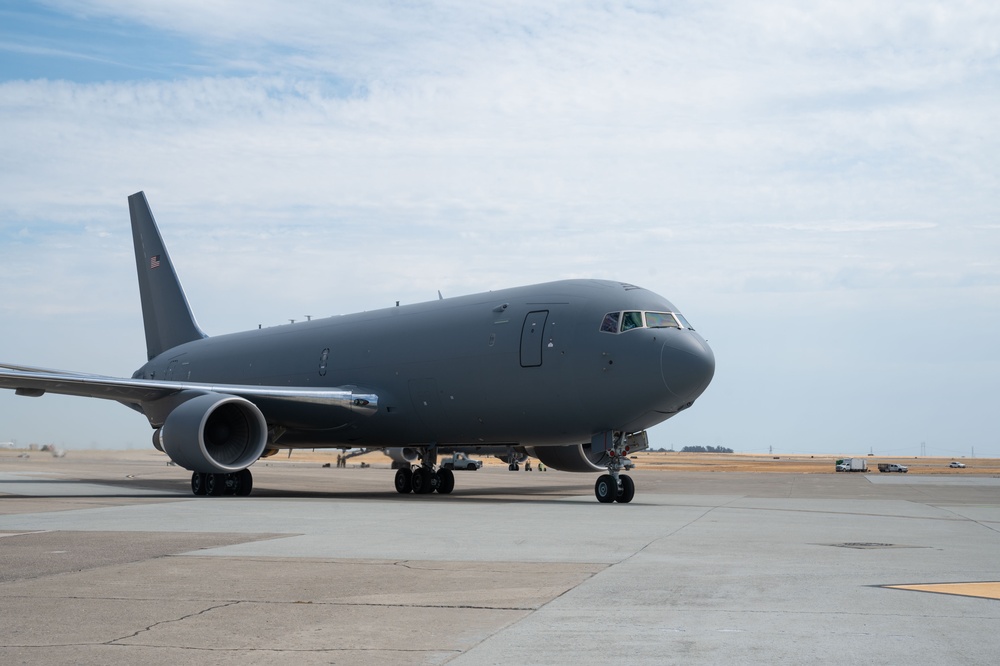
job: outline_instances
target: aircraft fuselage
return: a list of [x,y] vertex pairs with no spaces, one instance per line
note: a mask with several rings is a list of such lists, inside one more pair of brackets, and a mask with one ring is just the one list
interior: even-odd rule
[[414,444],[461,445],[557,445],[589,441],[594,433],[613,430],[639,432],[685,409],[707,386],[714,370],[714,356],[704,339],[691,328],[638,328],[613,334],[601,330],[602,320],[610,312],[677,312],[671,302],[643,288],[603,280],[567,280],[340,316],[191,341],[155,357],[136,372],[136,378],[209,383],[316,388],[354,386],[379,394],[376,414],[345,418],[343,411],[262,399],[256,401],[269,422],[281,422],[286,429],[279,446],[402,446]]

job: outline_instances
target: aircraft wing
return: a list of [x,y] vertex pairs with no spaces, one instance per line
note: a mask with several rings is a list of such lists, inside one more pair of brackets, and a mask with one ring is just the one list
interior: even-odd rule
[[209,392],[240,396],[252,401],[257,398],[281,401],[342,407],[356,413],[371,414],[377,410],[378,396],[351,386],[310,389],[293,387],[215,384],[139,379],[129,379],[4,364],[0,364],[0,388],[14,389],[19,395],[38,396],[48,393],[105,399],[134,404],[153,401],[184,391]]

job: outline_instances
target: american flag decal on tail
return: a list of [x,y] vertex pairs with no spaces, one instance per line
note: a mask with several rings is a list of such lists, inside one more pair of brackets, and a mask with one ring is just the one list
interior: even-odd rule
[[160,265],[160,255],[155,255],[150,258],[150,269],[157,269]]

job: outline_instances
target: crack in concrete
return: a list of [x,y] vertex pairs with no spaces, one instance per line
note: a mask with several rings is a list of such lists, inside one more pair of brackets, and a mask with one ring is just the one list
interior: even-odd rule
[[31,645],[9,644],[0,646],[4,648],[29,649],[41,649],[103,646],[121,648],[148,648],[241,653],[239,652],[305,653],[362,652],[421,653],[453,653],[460,656],[463,651],[452,648],[389,648],[367,647],[333,648],[284,648],[246,647],[236,648],[133,643],[124,644],[118,643],[104,642],[102,643],[68,643],[37,645]]
[[103,642],[104,645],[112,645],[124,640],[138,636],[138,635],[149,631],[161,625],[178,622],[207,613],[214,610],[231,606],[241,602],[228,602],[214,605],[197,612],[188,614],[177,618],[160,621],[122,637],[116,638]]
[[[290,600],[284,601],[249,599],[232,599],[195,613],[173,620],[165,620],[160,623],[183,620],[214,609],[240,604],[281,605],[304,605],[358,607],[433,609],[458,609],[512,611],[533,611],[535,607],[499,606],[460,604],[439,604],[359,602]],[[169,601],[174,602],[195,602],[206,601],[202,599],[193,599],[146,597],[65,596],[61,597],[46,597],[50,599],[101,601],[153,602]],[[1,595],[0,599],[38,599],[33,595]],[[146,630],[138,630],[137,634]]]
[[995,523],[998,521],[979,520],[964,515],[952,509],[937,505],[931,505],[941,510],[946,511],[956,516],[962,520],[972,522],[993,532],[1000,532],[1000,530],[987,523]]
[[506,631],[516,625],[527,620],[535,613],[545,608],[551,604],[579,587],[599,574],[610,569],[612,565],[607,565],[599,571],[593,572],[585,572],[584,578],[574,585],[569,587],[540,605],[536,608],[530,609],[526,609],[527,614],[523,617],[519,618],[514,618],[509,622],[486,635],[466,650],[456,653],[454,658],[446,660],[449,662],[472,651],[494,637]]
[[721,508],[725,508],[733,502],[738,500],[733,500],[722,505],[709,507],[705,511],[667,533],[657,536],[641,546],[632,553],[615,564],[621,564],[630,560],[638,556],[652,545],[663,540],[669,539],[688,527],[701,520],[706,516],[716,510]]

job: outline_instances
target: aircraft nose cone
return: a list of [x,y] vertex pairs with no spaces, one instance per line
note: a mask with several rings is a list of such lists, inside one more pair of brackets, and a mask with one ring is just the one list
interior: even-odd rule
[[661,349],[661,368],[663,380],[668,389],[684,403],[692,402],[705,391],[714,376],[715,366],[714,354],[706,341],[692,331],[678,331],[679,335],[670,335]]

